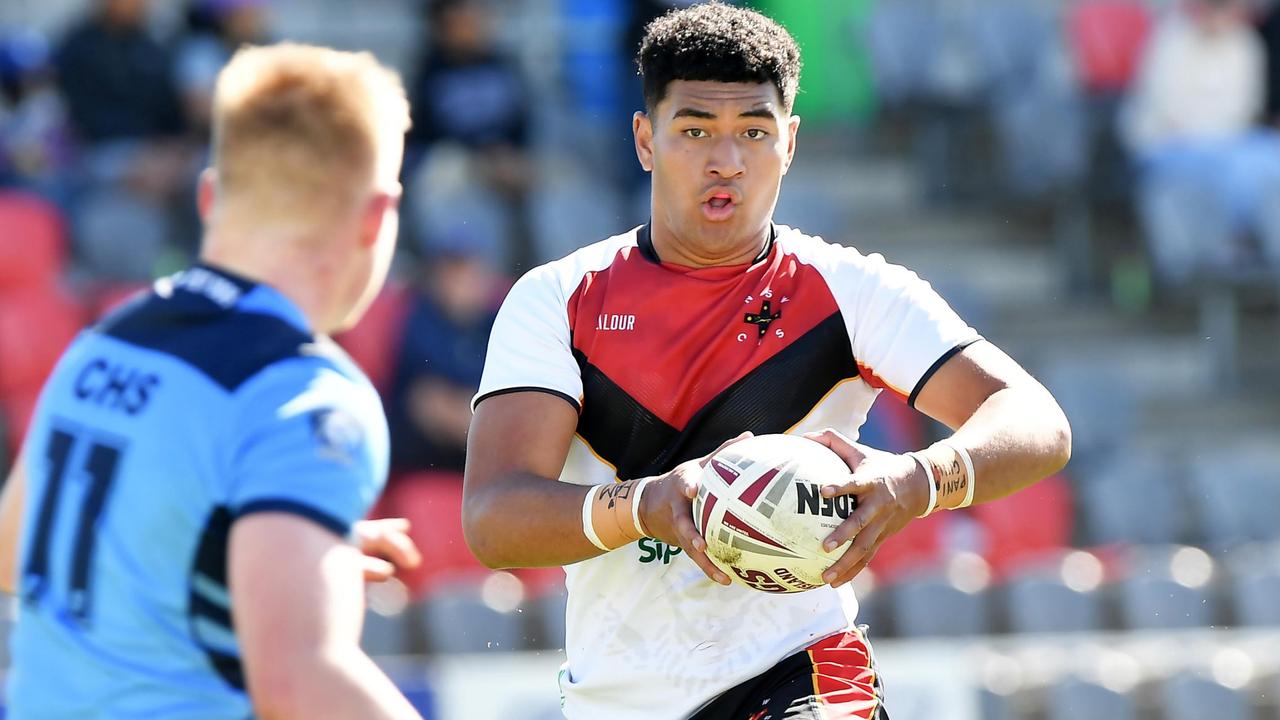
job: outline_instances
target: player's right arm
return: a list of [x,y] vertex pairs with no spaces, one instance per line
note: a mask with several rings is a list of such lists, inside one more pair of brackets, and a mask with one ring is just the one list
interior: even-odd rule
[[257,716],[266,720],[278,718],[342,718],[407,719],[420,717],[399,691],[359,646],[363,608],[363,562],[361,552],[328,529],[294,514],[264,512],[247,516],[234,523],[229,542],[229,583],[247,685]]
[[[489,343],[484,373],[469,432],[464,489],[463,526],[467,542],[478,559],[491,568],[554,566],[570,564],[603,554],[586,536],[583,517],[584,502],[591,487],[558,482],[577,428],[582,392],[581,371],[573,355],[565,287],[552,266],[543,266],[522,277],[511,290],[496,319]],[[646,534],[682,548],[713,580],[724,577],[704,555],[705,545],[692,523],[691,499],[696,492],[697,464],[688,463],[649,483],[642,496],[640,515]]]
[[[585,535],[582,507],[589,488],[558,482],[579,419],[576,408],[554,394],[534,390],[494,395],[477,404],[469,434],[464,490],[463,525],[467,542],[479,561],[492,568],[559,566],[573,563],[603,554]],[[644,494],[639,516],[650,536],[681,547],[711,579],[726,585],[729,579],[705,557],[705,544],[692,522],[691,501],[696,492],[699,462],[695,459],[652,481]]]

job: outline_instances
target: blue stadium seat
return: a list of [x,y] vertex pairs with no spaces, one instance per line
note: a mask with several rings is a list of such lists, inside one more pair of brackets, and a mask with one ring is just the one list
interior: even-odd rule
[[[1080,479],[1080,500],[1078,506],[1088,542],[1096,544],[1117,543],[1158,544],[1182,541],[1187,535],[1189,523],[1187,504],[1182,495],[1179,468],[1168,453],[1155,449],[1134,448],[1114,454],[1108,462],[1099,464],[1095,471]],[[1078,422],[1073,425],[1073,429],[1090,423]]]
[[1131,629],[1160,629],[1206,627],[1218,622],[1217,600],[1212,583],[1215,573],[1213,561],[1204,551],[1189,547],[1168,546],[1137,549],[1132,555],[1128,576],[1119,582],[1120,604],[1125,626]]
[[1280,626],[1280,543],[1274,544],[1252,544],[1237,549],[1228,556],[1226,563],[1230,570],[1230,596],[1235,624],[1246,626]]
[[1097,590],[1078,590],[1071,587],[1060,577],[1042,575],[1012,578],[1003,587],[1008,613],[1007,617],[1011,631],[1022,633],[1034,633],[1096,631],[1103,628],[1102,604]]
[[1077,677],[1070,677],[1052,684],[1046,691],[1046,720],[1078,720],[1082,718],[1090,718],[1100,720],[1138,720],[1138,709],[1136,701],[1128,694],[1117,692],[1099,684]]
[[520,613],[515,612],[515,606],[496,608],[492,602],[487,602],[481,587],[470,583],[441,586],[427,598],[419,607],[430,650],[437,653],[494,652],[506,652],[523,649],[525,645]]
[[987,595],[983,592],[967,592],[955,586],[944,576],[920,575],[897,583],[889,589],[890,599],[888,603],[893,617],[893,626],[899,636],[912,638],[925,637],[952,637],[982,634],[989,630]]
[[1159,694],[1165,720],[1204,720],[1209,717],[1215,720],[1252,720],[1254,714],[1241,692],[1204,677],[1184,672],[1170,677],[1162,684]]
[[1229,547],[1251,541],[1280,540],[1280,524],[1277,520],[1277,511],[1280,507],[1280,484],[1276,477],[1276,468],[1280,466],[1280,448],[1257,445],[1225,446],[1204,449],[1196,453],[1191,462],[1190,503],[1198,512],[1200,539],[1215,548]]

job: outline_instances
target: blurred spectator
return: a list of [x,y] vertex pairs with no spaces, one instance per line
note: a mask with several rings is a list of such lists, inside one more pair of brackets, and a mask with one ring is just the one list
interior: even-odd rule
[[388,405],[393,470],[402,473],[428,470],[462,472],[472,397],[478,388],[490,331],[495,317],[499,277],[492,269],[479,244],[463,234],[455,234],[422,264],[420,285],[411,300]]
[[174,233],[169,207],[178,198],[190,198],[195,169],[192,148],[183,138],[185,124],[173,82],[172,56],[148,33],[148,0],[96,0],[89,16],[71,30],[56,54],[58,77],[69,108],[72,129],[82,146],[84,192],[72,209],[79,253],[92,271],[118,279],[149,278]]
[[182,101],[187,121],[193,129],[202,136],[208,136],[214,87],[218,73],[238,47],[245,44],[262,44],[270,41],[265,10],[266,0],[194,0],[187,14],[188,33],[178,44],[175,63],[175,82]]
[[1146,224],[1157,278],[1168,283],[1185,282],[1206,266],[1223,267],[1240,262],[1237,239],[1248,235],[1258,240],[1272,261],[1280,260],[1280,139],[1256,126],[1264,107],[1265,62],[1263,45],[1248,23],[1244,0],[1191,0],[1161,21],[1144,55],[1141,71],[1122,118],[1122,133],[1141,170],[1140,211]]
[[[409,85],[414,123],[408,138],[406,174],[411,173],[414,159],[425,156],[429,167],[438,150],[452,145],[465,151],[467,175],[497,197],[504,215],[509,261],[514,267],[529,268],[532,256],[526,209],[526,198],[532,171],[529,149],[530,98],[518,63],[497,48],[488,7],[478,0],[434,0],[429,7],[429,47]],[[425,193],[435,191],[434,184],[417,183]],[[458,156],[445,152],[450,161]]]
[[44,38],[35,32],[17,33],[0,43],[0,185],[17,186],[40,193],[58,203],[66,200],[65,173],[69,159],[66,109],[53,77],[49,48]]

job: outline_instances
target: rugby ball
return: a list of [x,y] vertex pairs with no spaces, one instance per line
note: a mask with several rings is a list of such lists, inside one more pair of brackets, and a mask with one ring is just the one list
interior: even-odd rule
[[848,517],[856,505],[856,497],[843,495],[824,499],[819,491],[823,485],[843,482],[851,472],[846,463],[825,445],[799,436],[774,434],[757,436],[734,443],[713,456],[704,467],[698,492],[692,504],[696,527],[706,541],[708,558],[735,582],[760,591],[775,593],[796,593],[823,586],[822,573],[836,561],[849,546],[848,542],[828,554],[821,546],[826,536]]

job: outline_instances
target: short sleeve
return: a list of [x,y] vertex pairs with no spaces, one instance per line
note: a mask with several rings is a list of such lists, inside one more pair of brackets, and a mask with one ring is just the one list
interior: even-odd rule
[[373,389],[310,361],[295,361],[271,369],[245,389],[247,396],[242,399],[240,441],[234,458],[228,503],[235,518],[258,512],[288,512],[310,519],[344,537],[367,513],[386,482],[388,443],[385,418]]
[[572,353],[567,302],[557,276],[549,265],[528,272],[513,287],[498,312],[490,338],[479,390],[473,401],[473,408],[485,399],[500,394],[522,391],[542,391],[561,397],[581,411],[582,373]]
[[981,338],[928,283],[906,268],[888,263],[878,254],[864,257],[848,249],[857,266],[851,274],[854,281],[843,285],[848,291],[840,304],[849,328],[853,351],[863,378],[872,386],[890,389],[913,405],[920,390],[937,369],[955,354]]

